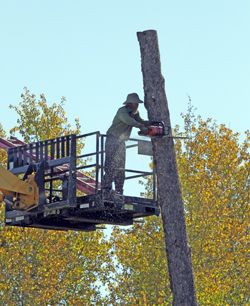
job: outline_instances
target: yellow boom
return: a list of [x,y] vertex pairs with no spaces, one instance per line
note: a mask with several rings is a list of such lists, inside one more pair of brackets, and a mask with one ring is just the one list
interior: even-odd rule
[[39,190],[37,185],[35,181],[35,174],[33,173],[29,175],[26,181],[20,179],[2,166],[0,164],[0,201],[4,200],[5,196],[13,196],[13,204],[12,208],[19,210],[30,210],[38,205],[39,197]]

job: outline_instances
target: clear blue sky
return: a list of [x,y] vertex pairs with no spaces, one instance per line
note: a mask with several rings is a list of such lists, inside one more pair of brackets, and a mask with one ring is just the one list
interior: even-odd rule
[[[82,132],[97,130],[106,131],[117,109],[125,99],[128,92],[137,92],[143,98],[143,92],[139,46],[135,32],[150,29],[157,29],[161,54],[162,69],[165,79],[172,124],[180,123],[180,113],[187,108],[187,93],[191,96],[198,113],[205,117],[212,117],[219,123],[225,123],[234,130],[242,132],[249,128],[250,100],[250,0],[213,0],[207,1],[193,0],[185,1],[155,0],[100,1],[68,0],[21,0],[0,0],[0,31],[1,35],[0,62],[0,75],[1,85],[0,96],[1,116],[0,121],[6,129],[12,128],[16,120],[13,110],[8,110],[8,105],[17,103],[25,85],[35,94],[45,93],[49,102],[59,101],[61,96],[67,97],[66,108],[69,118],[79,117],[82,125]],[[144,117],[146,113],[142,110]]]
[[[128,0],[124,1],[112,0],[101,1],[69,0],[0,0],[0,79],[1,83],[0,98],[1,116],[0,121],[7,131],[13,126],[17,119],[14,112],[8,108],[9,104],[18,104],[24,85],[37,95],[44,93],[50,103],[57,101],[63,96],[67,97],[66,110],[69,118],[79,117],[83,133],[99,130],[105,133],[117,109],[122,103],[129,92],[138,92],[143,99],[143,92],[139,46],[135,32],[150,29],[157,29],[161,55],[162,71],[166,81],[166,90],[171,116],[172,126],[182,123],[180,113],[186,111],[188,102],[187,94],[191,96],[198,113],[204,118],[212,117],[219,123],[224,123],[236,131],[242,132],[249,128],[250,102],[250,0],[212,0],[208,1],[194,0],[154,0]],[[140,165],[132,158],[128,157],[127,168],[132,160],[134,165]],[[142,115],[146,118],[146,112],[141,106]]]

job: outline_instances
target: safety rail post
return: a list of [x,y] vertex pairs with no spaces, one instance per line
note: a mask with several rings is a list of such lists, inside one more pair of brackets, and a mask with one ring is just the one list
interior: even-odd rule
[[69,156],[70,154],[70,137],[68,134],[66,137],[66,156]]
[[[50,180],[49,185],[49,200],[50,204],[52,202],[53,194],[53,180]],[[51,160],[54,159],[54,142],[52,139],[47,142],[50,144],[50,158]],[[50,178],[52,178],[54,174],[53,166],[52,168],[51,166],[50,173]]]
[[96,194],[98,190],[99,176],[99,154],[100,138],[99,140],[100,136],[100,134],[98,131],[96,134],[96,161],[95,178],[95,192]]
[[61,156],[62,158],[65,157],[65,136],[62,136],[61,139]]
[[107,135],[103,134],[101,136],[101,177],[100,181],[101,187],[101,200],[103,200],[104,194],[103,183],[104,171],[105,157],[104,159],[105,149],[105,145],[104,140],[106,136]]
[[43,151],[44,143],[42,140],[40,143],[39,141],[39,147],[40,151],[39,154],[40,152],[39,157],[40,163],[44,158],[44,152]]
[[100,183],[102,183],[104,174],[104,137],[106,136],[102,135],[101,136],[101,176]]
[[50,142],[50,156],[51,160],[53,160],[55,156],[55,146],[54,139],[51,139]]
[[39,160],[39,144],[37,141],[35,144],[35,153],[36,159],[35,160],[37,164]]
[[45,140],[44,144],[45,148],[44,153],[44,160],[46,160],[47,162],[48,158],[48,140]]
[[56,138],[56,159],[59,159],[60,157],[60,138]]
[[70,153],[69,173],[69,175],[68,180],[69,178],[68,185],[68,204],[74,206],[74,205],[76,202],[76,136],[77,135],[73,134],[69,137],[71,138]]

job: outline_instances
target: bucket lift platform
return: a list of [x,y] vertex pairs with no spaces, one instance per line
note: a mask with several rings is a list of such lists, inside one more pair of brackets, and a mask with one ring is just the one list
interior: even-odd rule
[[[104,174],[105,146],[106,135],[102,135],[99,131],[83,135],[70,135],[34,143],[26,144],[15,138],[8,140],[0,139],[0,148],[8,149],[8,170],[16,175],[25,177],[33,170],[36,174],[36,180],[39,190],[38,206],[30,210],[12,210],[11,205],[14,199],[10,196],[6,196],[5,224],[11,226],[31,227],[58,230],[67,230],[90,231],[101,228],[106,224],[121,225],[131,225],[136,219],[153,215],[159,215],[159,210],[156,199],[155,173],[129,169],[125,169],[126,173],[133,173],[125,179],[132,179],[152,175],[153,187],[151,199],[131,196],[113,197],[105,199],[101,187],[102,179]],[[82,154],[85,140],[91,138],[94,148],[92,153]],[[140,147],[140,140],[130,139],[134,143],[126,148]]]

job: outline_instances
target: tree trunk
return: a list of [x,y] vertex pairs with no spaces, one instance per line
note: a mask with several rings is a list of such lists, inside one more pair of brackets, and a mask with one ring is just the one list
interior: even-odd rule
[[[173,295],[173,305],[197,305],[192,268],[191,257],[190,251],[187,243],[187,239],[184,210],[174,148],[173,138],[168,137],[152,139],[155,168],[157,174],[158,202],[160,206],[164,230],[169,273],[171,288]],[[145,99],[145,106],[148,112],[149,121],[163,121],[170,136],[171,136],[171,126],[167,98],[165,92],[165,82],[161,73],[161,69],[159,49],[158,45],[157,32],[153,30],[138,32],[137,35],[140,46]]]

